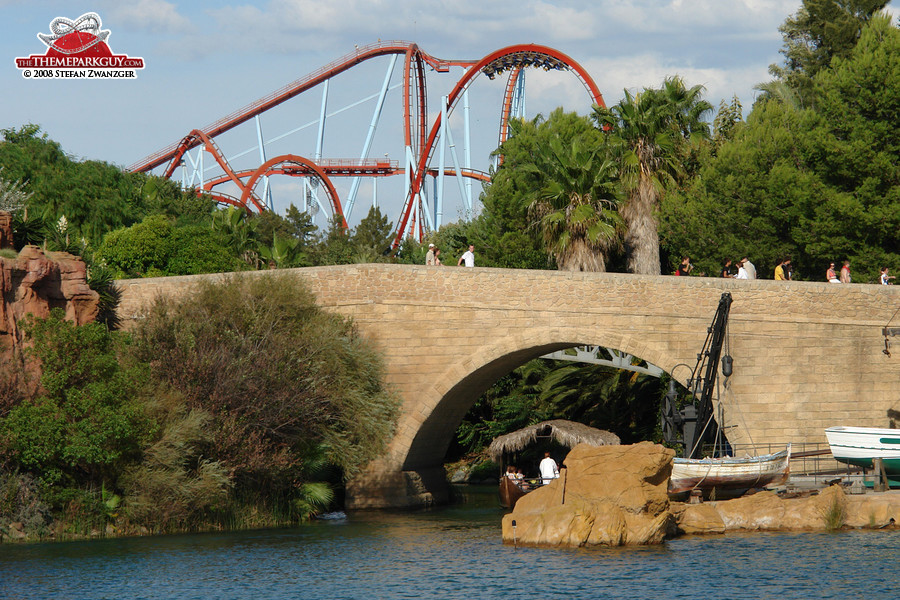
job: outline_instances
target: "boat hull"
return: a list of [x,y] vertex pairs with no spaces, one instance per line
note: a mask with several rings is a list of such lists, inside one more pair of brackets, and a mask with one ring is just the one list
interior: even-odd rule
[[900,476],[900,429],[867,428],[863,427],[829,427],[825,431],[832,454],[837,461],[864,468],[873,468],[875,458],[881,458],[888,476]]
[[790,446],[785,450],[778,453],[760,456],[742,458],[692,459],[675,458],[668,490],[670,494],[678,494],[697,489],[705,491],[715,490],[743,490],[773,484],[785,483],[789,476]]
[[513,481],[507,477],[502,476],[500,480],[499,490],[500,502],[501,507],[512,510],[519,499],[527,493],[522,489]]

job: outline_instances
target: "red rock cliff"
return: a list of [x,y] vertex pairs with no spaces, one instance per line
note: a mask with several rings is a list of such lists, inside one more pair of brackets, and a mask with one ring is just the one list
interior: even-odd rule
[[[67,253],[45,252],[37,246],[25,246],[15,258],[0,258],[0,291],[2,298],[0,305],[0,351],[16,346],[21,339],[17,322],[29,313],[41,318],[48,316],[51,309],[58,307],[65,311],[66,319],[80,325],[94,320],[97,316],[99,295],[89,288],[86,279],[86,265],[81,258]],[[12,235],[8,213],[0,213],[0,249],[12,248]]]

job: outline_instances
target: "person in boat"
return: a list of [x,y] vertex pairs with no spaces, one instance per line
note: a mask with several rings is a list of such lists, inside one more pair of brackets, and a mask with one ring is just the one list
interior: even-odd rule
[[519,467],[516,471],[516,475],[515,480],[518,486],[524,490],[530,489],[531,485],[527,479],[525,478],[523,470]]
[[510,464],[507,468],[505,475],[508,479],[515,481],[516,481],[517,477],[517,474],[516,467]]
[[550,452],[545,452],[544,456],[539,465],[539,470],[541,475],[542,483],[546,485],[547,484],[554,479],[559,477],[559,468],[555,460],[551,457]]

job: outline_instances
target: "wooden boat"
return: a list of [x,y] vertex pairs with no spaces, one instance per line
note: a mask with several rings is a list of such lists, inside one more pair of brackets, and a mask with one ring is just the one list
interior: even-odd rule
[[713,490],[727,492],[741,491],[770,484],[784,483],[788,478],[790,470],[789,465],[791,448],[789,443],[785,450],[777,453],[758,456],[693,459],[675,458],[668,488],[669,494],[677,494],[697,489],[707,492]]
[[837,461],[865,468],[873,468],[873,459],[881,457],[887,476],[900,476],[900,429],[892,429],[836,426],[825,429],[825,434],[831,449],[832,454]]
[[518,485],[515,481],[504,475],[501,477],[499,489],[500,503],[501,507],[507,509],[512,510],[519,498],[525,495],[527,491]]

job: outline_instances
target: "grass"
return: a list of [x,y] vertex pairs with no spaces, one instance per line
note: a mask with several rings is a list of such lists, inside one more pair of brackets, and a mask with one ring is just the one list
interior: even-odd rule
[[826,530],[831,531],[835,531],[839,530],[843,527],[846,517],[844,505],[840,496],[834,495],[831,500],[830,504],[825,508],[822,514]]

